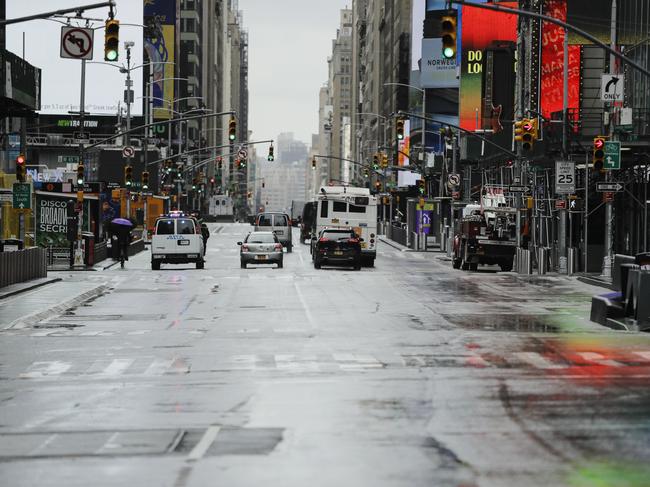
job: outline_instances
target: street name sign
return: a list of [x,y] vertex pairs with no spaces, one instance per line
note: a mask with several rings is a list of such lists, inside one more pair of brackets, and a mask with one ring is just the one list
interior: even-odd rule
[[570,194],[575,193],[575,163],[566,161],[556,161],[556,177],[555,188],[556,194]]
[[509,185],[509,191],[512,192],[517,192],[526,193],[530,192],[530,187],[526,186],[515,185],[511,185],[510,187]]
[[599,192],[619,192],[623,190],[624,189],[624,185],[622,183],[618,182],[611,182],[609,183],[597,183],[596,187],[596,191]]
[[620,169],[621,151],[621,143],[618,141],[606,141],[604,145],[604,161],[603,168],[609,170],[616,170]]
[[0,203],[5,202],[9,203],[13,201],[13,197],[12,190],[2,189],[0,187]]
[[60,57],[63,58],[86,60],[92,60],[93,56],[93,37],[94,32],[92,28],[82,28],[65,26],[61,28]]
[[32,192],[30,183],[21,183],[17,182],[13,184],[13,209],[31,209],[31,196]]
[[623,101],[624,91],[624,75],[612,74],[603,74],[601,78],[601,100],[609,102],[618,102]]

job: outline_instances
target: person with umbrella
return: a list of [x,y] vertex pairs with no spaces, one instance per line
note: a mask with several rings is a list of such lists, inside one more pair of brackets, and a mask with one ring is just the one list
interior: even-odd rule
[[[130,220],[122,218],[116,218],[111,221],[112,234],[117,252],[117,259],[120,260],[121,266],[123,269],[125,260],[128,260],[128,250],[131,239],[131,231],[133,227],[133,224]],[[113,254],[115,258],[115,252]]]

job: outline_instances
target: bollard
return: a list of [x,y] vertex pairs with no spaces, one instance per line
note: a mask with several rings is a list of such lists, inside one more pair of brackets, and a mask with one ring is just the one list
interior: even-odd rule
[[577,265],[579,261],[578,249],[574,247],[567,248],[568,253],[567,264],[567,275],[574,275],[577,271]]
[[548,248],[544,247],[539,247],[537,255],[538,261],[538,274],[541,275],[547,274],[548,270]]

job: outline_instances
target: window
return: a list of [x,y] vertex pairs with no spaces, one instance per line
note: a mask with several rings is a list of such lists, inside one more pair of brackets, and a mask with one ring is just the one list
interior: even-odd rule
[[274,234],[266,233],[251,233],[246,240],[247,243],[273,243],[277,242],[277,238]]
[[349,212],[352,213],[364,213],[366,212],[366,208],[365,206],[361,206],[350,204],[349,207]]
[[261,214],[258,221],[258,226],[272,226],[272,217],[271,215]]
[[321,208],[320,217],[323,218],[327,218],[328,214],[328,201],[322,201],[321,204]]
[[175,233],[174,228],[174,220],[169,219],[169,220],[158,220],[155,233],[158,235],[170,235]]
[[194,222],[191,220],[183,219],[179,219],[177,225],[179,234],[193,234],[195,233],[195,229]]
[[288,226],[288,221],[286,215],[275,215],[274,218],[274,226]]
[[343,213],[347,212],[347,204],[346,202],[334,201],[333,204],[333,212],[339,212]]
[[341,240],[346,240],[357,236],[351,232],[346,230],[347,231],[325,231],[322,233],[322,237],[327,239],[336,241]]

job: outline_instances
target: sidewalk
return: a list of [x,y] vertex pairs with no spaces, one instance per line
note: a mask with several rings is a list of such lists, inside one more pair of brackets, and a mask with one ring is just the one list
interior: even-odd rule
[[[60,278],[50,278],[51,285],[41,284],[29,290],[22,288],[11,296],[6,296],[0,300],[0,330],[17,329],[28,327],[48,317],[62,313],[68,309],[79,305],[88,300],[99,296],[109,289],[108,283],[87,282],[72,280],[65,281]],[[25,285],[30,283],[21,283]]]
[[24,292],[56,282],[61,281],[61,278],[55,277],[46,277],[42,278],[32,279],[28,281],[7,286],[0,288],[0,300]]

